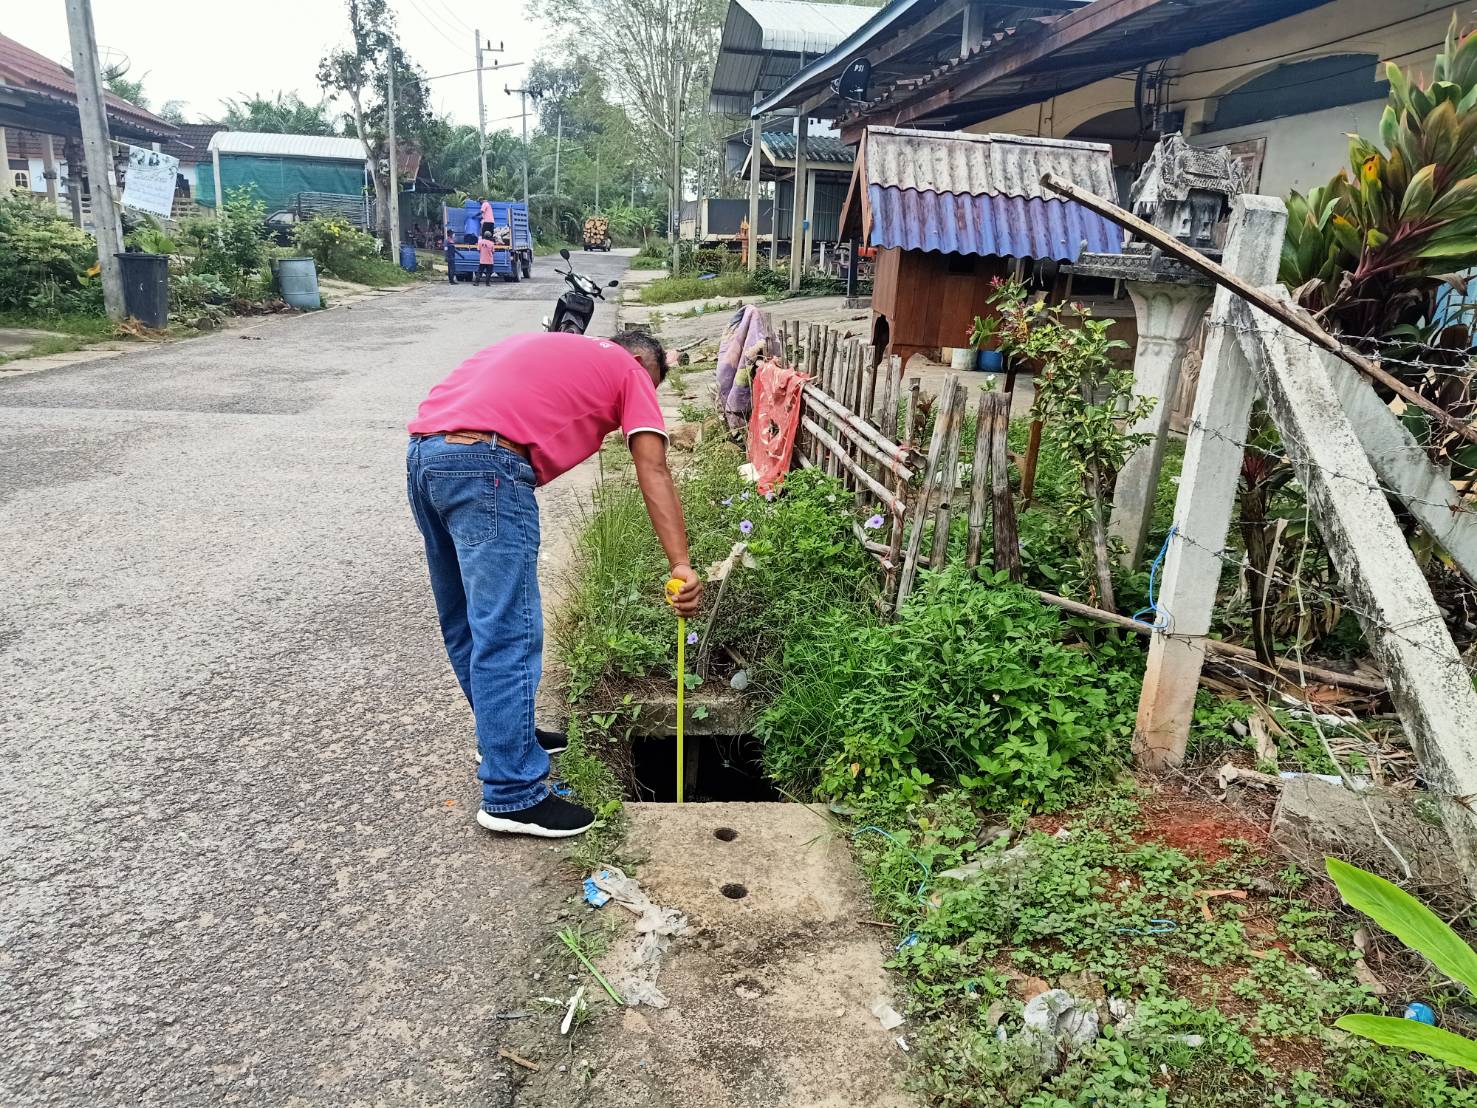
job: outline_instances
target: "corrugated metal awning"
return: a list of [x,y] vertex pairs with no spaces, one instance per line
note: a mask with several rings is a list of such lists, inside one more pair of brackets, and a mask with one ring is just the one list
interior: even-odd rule
[[365,163],[364,144],[357,138],[229,131],[219,131],[210,138],[209,149],[225,155],[231,154],[284,157]]
[[767,94],[782,86],[807,62],[832,51],[876,12],[875,6],[810,2],[806,0],[731,0],[722,30],[710,91],[709,108],[716,113],[749,115],[755,93]]
[[1045,194],[1039,182],[1047,171],[1099,194],[1115,195],[1110,146],[1106,144],[958,132],[926,132],[877,127],[865,130],[842,222],[845,234],[859,234],[869,245],[946,253],[1076,260],[1084,248],[1099,253],[1119,253],[1123,236],[1118,226],[1079,205]]
[[871,222],[866,241],[869,245],[950,253],[1075,261],[1083,251],[1119,254],[1123,234],[1116,225],[1076,203],[1063,200],[990,194],[957,194],[870,185],[869,190]]

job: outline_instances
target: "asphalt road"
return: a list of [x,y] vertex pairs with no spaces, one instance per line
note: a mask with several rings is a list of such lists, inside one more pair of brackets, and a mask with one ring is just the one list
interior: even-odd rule
[[[471,717],[441,651],[418,538],[404,500],[404,423],[428,388],[464,357],[500,336],[537,327],[560,287],[542,257],[533,281],[482,289],[440,283],[305,317],[267,319],[247,332],[164,345],[103,361],[0,381],[0,971],[0,1104],[11,1105],[508,1105],[515,1101],[493,1014],[525,1003],[532,952],[549,939],[551,915],[570,893],[554,847],[493,837],[477,828]],[[544,527],[552,560],[583,485],[552,486]],[[578,255],[581,268],[605,280],[624,269],[625,258]]]

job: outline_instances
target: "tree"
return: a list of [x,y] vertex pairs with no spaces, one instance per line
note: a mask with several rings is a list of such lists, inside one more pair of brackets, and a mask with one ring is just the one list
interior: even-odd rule
[[179,126],[187,124],[184,109],[187,102],[178,98],[167,100],[157,112],[159,117],[174,125]]
[[375,169],[372,176],[383,242],[391,244],[390,200],[388,194],[387,92],[392,67],[395,81],[397,136],[407,144],[419,143],[432,125],[428,88],[422,74],[397,43],[394,16],[386,0],[347,0],[351,44],[332,51],[321,60],[317,76],[323,88],[349,98],[354,132],[364,146],[366,159]]
[[126,78],[130,68],[129,63],[123,62],[105,67],[102,74],[104,83],[111,92],[141,109],[148,110],[150,104],[143,91],[148,72],[133,80]]
[[682,197],[682,181],[674,164],[674,147],[692,138],[705,114],[707,75],[711,72],[719,27],[726,7],[724,0],[543,0],[538,9],[544,17],[569,32],[569,50],[604,75],[634,122],[633,137],[640,156],[657,169],[668,190],[668,211],[674,212]]
[[221,122],[233,130],[253,132],[328,136],[337,133],[330,112],[330,103],[326,98],[312,104],[304,102],[297,94],[278,91],[269,98],[259,93],[254,93],[241,99],[222,99],[222,105],[226,110]]

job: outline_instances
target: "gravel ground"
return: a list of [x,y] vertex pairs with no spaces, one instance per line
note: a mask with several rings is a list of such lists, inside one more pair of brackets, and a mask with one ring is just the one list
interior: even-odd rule
[[[403,496],[404,423],[429,386],[482,344],[536,325],[558,294],[550,259],[538,259],[535,281],[483,289],[435,284],[345,308],[0,382],[0,782],[0,1102],[9,1105],[513,1105],[515,1076],[498,1057],[498,1011],[524,1004],[533,958],[569,888],[553,847],[492,837],[476,828],[471,719],[440,648],[419,542]],[[556,576],[591,476],[577,471],[545,492],[545,575]],[[623,257],[580,257],[581,268],[605,279],[625,268]]]

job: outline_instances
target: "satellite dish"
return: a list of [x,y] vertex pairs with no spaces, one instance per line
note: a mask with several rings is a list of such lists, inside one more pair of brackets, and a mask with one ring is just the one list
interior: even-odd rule
[[872,70],[871,63],[865,58],[857,58],[850,62],[835,83],[833,87],[838,96],[846,101],[867,102]]
[[[98,49],[99,70],[105,82],[125,77],[132,68],[131,58],[121,49],[99,44]],[[72,63],[72,55],[69,53],[63,57],[61,64],[75,74],[75,69]]]

